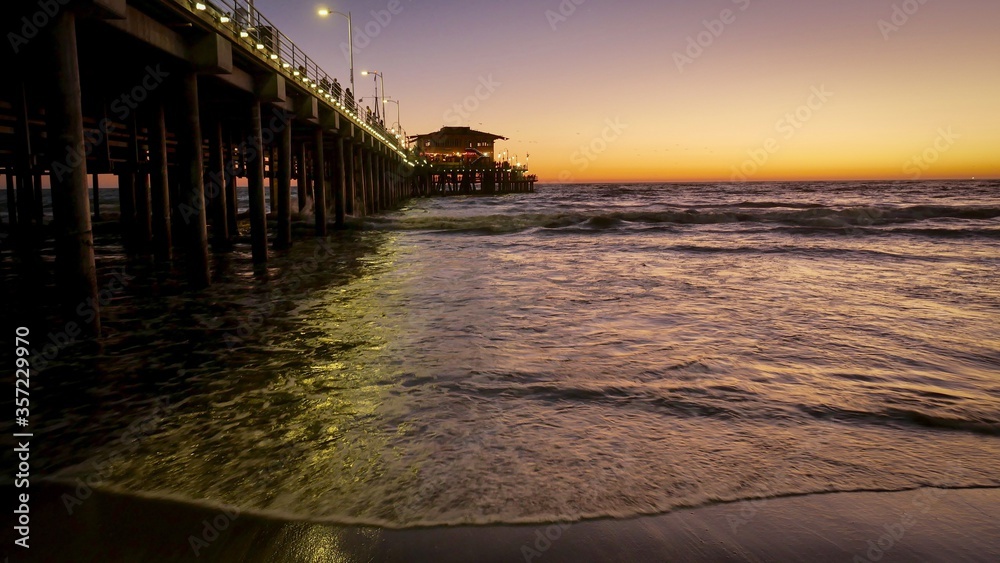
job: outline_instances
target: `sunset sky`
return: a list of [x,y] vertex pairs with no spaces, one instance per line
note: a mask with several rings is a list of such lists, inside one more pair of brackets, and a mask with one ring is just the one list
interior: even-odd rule
[[[348,85],[348,64],[341,48],[347,37],[346,18],[317,16],[320,7],[353,12],[356,66],[359,95],[374,95],[373,79],[359,75],[365,68],[384,72],[386,95],[400,101],[400,121],[409,134],[427,133],[446,125],[467,125],[511,138],[497,146],[529,164],[542,181],[642,181],[1000,177],[1000,32],[1000,4],[994,0],[844,0],[835,3],[797,0],[642,0],[635,1],[567,0],[486,2],[481,0],[340,0],[324,3],[313,0],[257,0],[256,7],[343,84]],[[389,104],[389,123],[396,120],[396,105]]]

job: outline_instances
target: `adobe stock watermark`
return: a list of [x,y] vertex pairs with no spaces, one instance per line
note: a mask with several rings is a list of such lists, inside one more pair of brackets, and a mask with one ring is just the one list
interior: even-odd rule
[[195,557],[200,557],[201,551],[220,538],[223,532],[228,529],[233,522],[240,516],[240,510],[238,506],[230,505],[223,508],[220,512],[210,519],[205,519],[200,523],[204,526],[198,535],[192,534],[188,536],[188,542]]
[[[779,486],[788,483],[793,463],[793,459],[788,459],[783,467],[775,474],[768,475],[768,482],[763,484],[762,488],[755,492],[760,497],[743,500],[733,505],[734,511],[726,515],[726,519],[734,535],[742,528],[750,524],[771,502],[775,494],[780,492]],[[815,448],[812,440],[797,444],[797,456],[813,457]]]
[[555,10],[550,9],[546,10],[544,15],[552,30],[556,31],[559,24],[566,22],[573,15],[577,12],[578,7],[584,4],[587,0],[561,0]]
[[455,103],[450,109],[446,110],[443,116],[445,124],[452,126],[458,126],[468,121],[472,114],[503,85],[494,79],[492,73],[485,77],[479,76],[479,83],[475,88],[473,94],[464,98],[461,103]]
[[7,38],[15,54],[19,53],[22,47],[26,45],[42,31],[59,13],[63,7],[69,4],[71,0],[40,0],[36,5],[38,9],[29,16],[22,17],[20,21],[21,26],[17,32],[12,31],[7,33]]
[[[202,519],[201,530],[196,534],[190,534],[187,539],[188,543],[195,557],[200,557],[202,550],[209,547],[213,543],[222,537],[224,532],[241,516],[241,509],[235,505],[224,505],[214,517]],[[259,480],[270,476],[280,469],[285,468],[285,460],[280,458],[270,460],[266,467],[257,473],[255,478]]]
[[[204,197],[197,199],[193,202],[183,202],[178,205],[178,209],[185,224],[189,224],[192,218],[197,217],[202,207],[206,206],[206,201],[214,200],[225,189],[226,177],[233,177],[237,175],[237,162],[231,154],[227,154],[223,166],[223,170],[212,170],[207,176],[204,186]],[[242,141],[239,146],[240,151],[246,163],[254,163],[259,156],[265,146],[270,146],[276,138],[292,121],[294,114],[282,108],[272,107],[272,114],[266,126],[262,128],[261,136],[262,146],[257,146],[255,137],[251,135]]]
[[937,131],[937,135],[932,144],[925,149],[919,154],[915,155],[904,163],[903,170],[904,174],[908,175],[911,180],[918,180],[940,159],[942,155],[950,150],[962,136],[953,132],[950,126],[946,129],[942,128]]
[[801,105],[793,111],[788,112],[775,123],[774,130],[781,137],[771,137],[765,140],[759,148],[747,150],[748,158],[738,166],[733,166],[732,171],[731,182],[744,182],[762,169],[769,161],[772,156],[782,149],[782,139],[786,142],[794,138],[801,129],[821,111],[835,94],[826,89],[826,85],[812,86],[810,94],[805,103]]
[[572,526],[568,523],[559,523],[547,526],[544,530],[540,529],[535,530],[534,542],[522,544],[520,551],[525,563],[530,563],[541,556],[552,547],[553,543],[561,538],[564,532]]
[[[570,157],[571,164],[575,165],[578,172],[585,172],[602,154],[608,150],[609,146],[618,140],[629,126],[617,117],[613,119],[607,118],[604,123],[604,127],[599,135],[595,136],[589,143],[581,145]],[[561,171],[558,177],[560,182],[572,182],[575,178],[569,169]]]
[[[146,73],[137,85],[128,92],[121,95],[112,101],[109,107],[119,121],[126,122],[140,104],[148,98],[150,94],[161,86],[171,74],[161,69],[160,65],[146,67]],[[94,148],[104,142],[116,130],[117,125],[108,118],[102,118],[98,124],[96,133],[85,131],[84,148],[82,153],[71,147],[67,147],[65,159],[61,162],[57,161],[53,162],[51,171],[60,179],[77,167],[93,152]]]
[[[244,345],[265,323],[275,312],[281,301],[296,293],[307,280],[318,271],[321,265],[331,258],[337,256],[337,250],[325,239],[317,239],[311,256],[296,262],[283,275],[285,289],[276,287],[262,295],[254,295],[242,301],[246,306],[246,312],[241,316],[233,329],[227,331],[222,335],[222,339],[228,349]],[[221,330],[225,323],[217,319],[213,323],[200,318],[202,325],[212,330]]]
[[687,36],[687,45],[683,52],[677,51],[673,52],[673,59],[679,72],[683,73],[686,66],[693,64],[700,57],[723,35],[728,26],[736,22],[738,18],[738,12],[744,12],[751,6],[751,0],[732,0],[738,11],[728,8],[721,11],[718,18],[702,20],[705,29],[692,36]]
[[892,34],[900,31],[910,20],[929,0],[905,0],[900,4],[893,4],[892,8],[892,12],[888,19],[880,19],[877,23],[879,30],[885,41],[889,41]]
[[[64,493],[61,498],[68,515],[73,515],[75,510],[93,495],[94,489],[105,483],[112,466],[124,457],[133,455],[141,442],[155,432],[165,417],[169,415],[176,406],[170,404],[168,399],[162,398],[157,398],[150,413],[141,419],[132,422],[113,444],[117,444],[112,451],[89,460],[92,470],[84,476],[75,480],[77,485],[72,494]],[[183,375],[184,371],[180,369],[179,374]]]
[[[360,54],[389,26],[393,18],[405,10],[401,0],[389,0],[385,8],[380,10],[370,10],[371,19],[360,27],[355,26],[352,31],[353,50],[355,55]],[[343,42],[339,45],[346,62],[351,62],[351,43]]]
[[[901,513],[897,519],[878,528],[874,533],[878,536],[866,541],[867,550],[861,555],[855,554],[851,563],[875,563],[881,561],[889,552],[902,543],[908,532],[918,524],[920,517],[927,514],[945,497],[952,493],[952,490],[944,488],[923,488],[915,492],[915,497],[911,502],[909,509]],[[953,462],[950,473],[954,478],[967,475],[967,469],[958,462]]]

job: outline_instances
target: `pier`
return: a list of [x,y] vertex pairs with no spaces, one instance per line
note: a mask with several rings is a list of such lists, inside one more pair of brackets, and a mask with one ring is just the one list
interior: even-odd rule
[[[80,302],[98,303],[93,230],[95,223],[116,219],[125,251],[163,261],[179,260],[192,289],[211,284],[210,254],[230,250],[239,238],[238,190],[247,190],[250,242],[254,264],[265,266],[271,249],[292,245],[292,218],[311,216],[316,237],[345,226],[348,217],[361,217],[394,208],[408,197],[457,193],[498,193],[531,191],[534,180],[524,169],[487,160],[455,163],[433,162],[362,109],[349,88],[344,88],[254,8],[241,0],[190,1],[186,0],[14,0],[0,6],[1,21],[14,22],[6,38],[14,54],[7,57],[6,79],[0,85],[0,177],[4,178],[7,209],[3,231],[22,265],[35,263],[42,239],[53,238],[59,294],[69,316]],[[99,205],[101,176],[116,176],[119,198],[117,213],[109,217]],[[100,334],[100,315],[96,313],[83,329],[88,334]],[[44,205],[43,186],[51,189],[51,205]],[[294,188],[299,209],[291,209]]]
[[529,174],[526,165],[497,159],[495,145],[496,140],[508,140],[502,136],[465,127],[450,126],[431,133],[410,137],[419,167],[419,179],[416,188],[418,195],[494,194],[530,192],[534,190],[535,176]]

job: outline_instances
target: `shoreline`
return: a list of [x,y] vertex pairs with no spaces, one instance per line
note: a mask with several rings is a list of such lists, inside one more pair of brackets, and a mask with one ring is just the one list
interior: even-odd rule
[[[627,519],[596,519],[570,523],[394,528],[322,524],[221,510],[204,505],[96,490],[69,515],[61,498],[64,493],[73,494],[73,487],[44,481],[32,487],[31,561],[619,561],[756,561],[760,560],[861,561],[1000,561],[1000,488],[950,489],[922,488],[898,492],[822,493],[719,504]],[[21,560],[16,551],[7,547],[13,561]]]

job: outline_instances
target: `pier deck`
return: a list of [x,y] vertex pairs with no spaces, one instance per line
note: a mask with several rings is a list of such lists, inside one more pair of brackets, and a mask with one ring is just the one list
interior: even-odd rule
[[[7,37],[14,55],[6,57],[6,80],[0,81],[0,178],[4,179],[7,210],[0,231],[21,264],[30,264],[44,233],[55,238],[57,279],[67,311],[97,296],[92,222],[101,219],[98,201],[102,175],[116,175],[119,198],[118,220],[126,252],[166,261],[181,257],[192,288],[211,284],[210,254],[227,250],[238,233],[237,190],[247,189],[253,261],[265,265],[270,247],[291,245],[291,190],[296,187],[299,211],[313,216],[317,237],[344,225],[346,217],[377,213],[396,206],[406,197],[476,190],[488,193],[529,189],[525,175],[507,171],[444,170],[418,160],[413,149],[360,108],[349,88],[344,88],[254,8],[240,0],[189,1],[178,0],[14,0],[0,6],[0,21],[14,22]],[[85,329],[99,335],[99,314]],[[276,232],[268,234],[267,214],[276,220]],[[45,187],[51,188],[51,205],[43,205]]]

